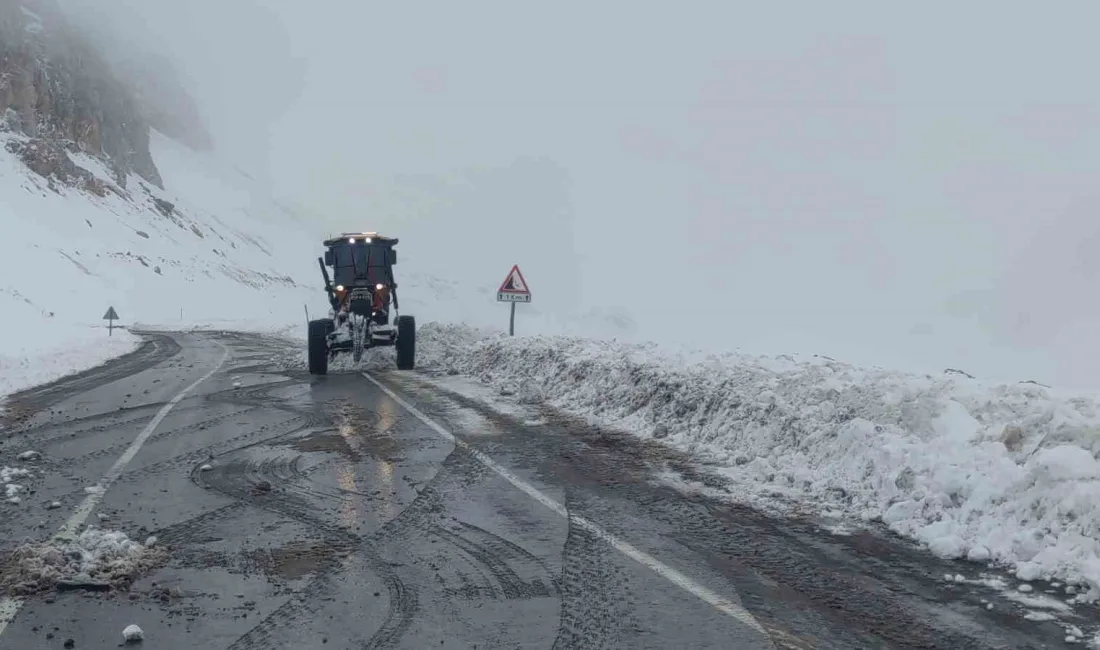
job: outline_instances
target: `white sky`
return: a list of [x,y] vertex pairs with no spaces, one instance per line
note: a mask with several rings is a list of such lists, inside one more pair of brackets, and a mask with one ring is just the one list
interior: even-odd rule
[[1100,59],[1096,3],[972,2],[965,3],[787,2],[513,2],[415,3],[277,0],[65,0],[90,6],[132,36],[172,55],[185,71],[223,151],[266,175],[279,195],[303,205],[333,230],[379,227],[401,237],[406,259],[494,289],[514,261],[520,263],[542,309],[564,311],[570,305],[619,305],[638,321],[641,337],[705,348],[816,352],[860,362],[938,371],[952,365],[986,377],[1039,380],[1099,388],[1095,260],[1100,159],[1095,62]]

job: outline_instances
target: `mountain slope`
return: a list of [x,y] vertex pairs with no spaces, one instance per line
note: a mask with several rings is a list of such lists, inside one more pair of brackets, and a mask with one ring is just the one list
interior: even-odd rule
[[[273,203],[251,179],[217,158],[197,132],[195,111],[166,111],[158,101],[178,102],[181,91],[169,78],[159,84],[175,91],[168,98],[156,96],[154,86],[136,82],[133,71],[119,70],[65,16],[54,0],[0,0],[0,220],[5,236],[0,243],[0,308],[5,317],[0,329],[0,395],[99,362],[132,346],[135,341],[123,332],[108,339],[100,316],[112,305],[127,324],[139,321],[167,324],[243,320],[269,328],[301,322],[302,305],[317,285],[311,261],[319,235]],[[200,154],[150,129],[150,122],[201,148]]]
[[[107,332],[95,329],[108,307],[113,305],[125,323],[144,322],[168,324],[238,320],[261,324],[266,328],[301,322],[302,306],[316,287],[310,264],[318,236],[267,200],[240,175],[219,167],[211,156],[198,154],[154,132],[151,153],[166,180],[164,191],[133,173],[127,177],[127,190],[114,183],[113,174],[100,159],[85,153],[68,152],[48,178],[31,170],[11,151],[34,145],[32,139],[11,133],[0,136],[0,220],[7,236],[0,242],[0,308],[8,317],[0,328],[0,393],[44,377],[34,372],[18,380],[11,368],[35,366],[24,359],[101,344]],[[104,357],[95,349],[86,362],[96,363]],[[60,182],[60,176],[80,179],[79,184]]]

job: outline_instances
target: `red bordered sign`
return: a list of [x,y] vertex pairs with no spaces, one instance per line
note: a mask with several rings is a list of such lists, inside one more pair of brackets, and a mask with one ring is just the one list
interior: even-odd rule
[[514,265],[502,284],[498,290],[498,302],[523,302],[527,303],[531,302],[531,292],[518,266]]

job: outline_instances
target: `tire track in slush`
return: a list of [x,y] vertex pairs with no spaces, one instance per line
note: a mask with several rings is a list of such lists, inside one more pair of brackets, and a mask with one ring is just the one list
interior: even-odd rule
[[24,440],[23,444],[45,447],[63,442],[67,439],[119,429],[148,421],[156,411],[163,407],[164,402],[139,405],[61,421],[53,421],[37,426],[7,432],[7,441]]
[[[472,476],[486,476],[489,470],[463,451],[452,449],[434,476],[420,490],[406,508],[372,534],[364,537],[318,517],[317,501],[342,501],[349,498],[371,499],[371,494],[314,484],[298,465],[302,454],[291,457],[284,452],[272,457],[235,458],[215,464],[214,471],[202,472],[193,469],[192,480],[251,507],[255,507],[301,523],[331,543],[353,551],[343,562],[361,563],[364,570],[374,574],[384,586],[388,597],[386,613],[380,626],[361,648],[390,648],[409,631],[421,606],[421,598],[412,581],[401,575],[400,563],[389,558],[388,550],[399,549],[399,555],[431,536],[441,541],[451,550],[442,552],[463,559],[485,578],[486,588],[475,590],[476,597],[495,600],[552,597],[560,592],[556,579],[542,561],[513,543],[476,526],[459,522],[459,531],[443,527],[443,494],[469,482]],[[334,590],[339,588],[338,578],[353,567],[331,563],[318,568],[304,588],[231,644],[232,650],[258,650],[276,646],[291,631],[314,622]],[[243,390],[227,391],[207,396],[206,400],[261,407],[276,401],[263,393],[283,388],[290,382],[275,382]],[[219,455],[231,454],[251,447],[272,446],[308,428],[305,426],[225,451]],[[317,428],[332,424],[319,419],[315,410],[288,409],[280,402],[276,408],[308,413]],[[277,491],[255,491],[260,480],[283,487]],[[519,562],[523,576],[509,562]]]
[[[375,533],[365,539],[363,547],[374,570],[380,570],[390,592],[391,606],[386,621],[365,645],[363,650],[370,650],[393,647],[410,628],[420,605],[421,597],[400,575],[403,564],[392,566],[382,555],[379,549],[396,546],[406,561],[410,551],[416,548],[410,541],[424,542],[426,537],[433,537],[447,543],[459,557],[468,558],[482,575],[497,583],[486,590],[489,599],[524,599],[554,595],[557,591],[557,584],[542,561],[517,545],[477,526],[458,521],[461,531],[453,531],[442,524],[446,511],[444,496],[469,483],[473,476],[486,476],[490,472],[464,449],[455,447],[443,462],[439,471],[405,510]],[[535,567],[535,573],[545,576],[545,583],[537,576],[526,580],[504,561],[495,557],[493,553],[502,553]],[[433,548],[431,553],[421,556],[430,564],[448,551]],[[463,589],[442,589],[438,595],[448,598]],[[453,562],[447,562],[448,567],[453,569]]]
[[[270,471],[276,482],[290,474],[296,477],[307,476],[293,463],[266,463],[255,473],[247,463],[231,463],[221,467],[220,474],[195,476],[196,480],[206,482],[209,487],[247,506],[259,508],[304,524],[331,540],[350,546],[357,552],[351,559],[359,559],[383,582],[388,593],[388,610],[385,620],[364,647],[385,647],[409,627],[419,606],[416,592],[407,586],[371,546],[385,536],[412,526],[417,514],[414,506],[430,498],[429,488],[441,476],[438,472],[406,509],[373,535],[366,539],[314,516],[316,509],[299,496],[274,493],[256,495],[247,476],[240,480],[227,472],[242,472],[256,476]],[[338,562],[332,561],[320,566],[302,590],[234,641],[228,650],[265,650],[282,645],[287,631],[309,625],[317,620],[327,602],[326,598],[334,589]],[[205,397],[208,401],[260,407],[271,407],[292,413],[315,427],[331,426],[332,422],[321,418],[315,410],[285,404],[263,393],[295,384],[295,379],[214,394]],[[304,426],[248,445],[222,451],[223,455],[253,446],[268,444],[308,428]],[[319,491],[306,492],[318,496],[327,496]]]
[[[284,499],[274,494],[263,497],[242,496],[235,488],[221,493],[246,501],[251,506],[263,509],[301,523],[319,532],[331,542],[334,538],[343,541],[353,552],[352,560],[362,561],[365,569],[377,575],[385,586],[388,594],[387,614],[381,626],[365,644],[365,648],[387,647],[408,629],[419,607],[417,592],[409,588],[373,546],[381,540],[390,540],[400,534],[425,529],[419,513],[414,507],[430,498],[423,491],[405,510],[376,533],[365,538],[313,516],[314,509],[296,499]],[[326,605],[326,598],[335,587],[333,572],[339,565],[334,563],[318,570],[303,590],[270,614],[229,646],[228,650],[268,650],[279,645],[271,642],[279,639],[283,630],[296,628],[315,617]],[[351,568],[344,566],[344,573],[349,572]]]
[[[207,429],[221,424],[230,419],[255,411],[259,407],[249,407],[239,411],[219,416],[214,416],[179,427],[164,430],[150,436],[146,442],[147,445],[155,444],[168,438]],[[127,447],[129,443],[124,442],[107,447],[100,448],[76,457],[76,460],[86,459],[90,460],[115,455]],[[63,442],[59,440],[55,442]]]
[[[487,594],[480,590],[478,596],[489,599],[516,600],[556,596],[559,587],[550,576],[550,571],[540,559],[513,543],[473,524],[458,522],[464,531],[458,532],[439,526],[432,528],[432,535],[461,551],[475,563],[485,568],[496,584],[495,589],[490,583]],[[534,565],[545,576],[536,576],[530,579],[523,579],[502,557]]]
[[[443,494],[468,480],[467,473],[485,470],[464,453],[452,450],[437,472],[406,508],[372,534],[362,537],[316,518],[316,507],[294,495],[273,492],[258,496],[247,487],[248,480],[228,479],[231,485],[221,486],[222,477],[202,476],[203,480],[212,479],[211,487],[235,498],[246,500],[249,504],[298,521],[330,537],[337,537],[354,546],[350,560],[361,562],[364,570],[377,576],[385,587],[388,599],[386,615],[380,626],[361,647],[368,649],[392,647],[408,632],[421,606],[421,594],[400,573],[400,564],[385,557],[387,549],[397,549],[406,554],[413,544],[434,537],[449,544],[455,553],[482,567],[482,572],[497,584],[484,590],[490,599],[553,596],[558,586],[542,562],[516,545],[476,526],[460,523],[461,532],[447,530],[440,524],[445,511]],[[335,586],[335,575],[319,571],[303,591],[276,610],[230,646],[231,650],[256,650],[270,647],[270,641],[279,639],[280,631],[296,627],[309,620],[324,607],[324,599]],[[546,578],[524,579],[503,560],[494,558],[494,553],[504,554],[539,567],[538,573]],[[234,464],[233,472],[246,471],[247,463]],[[341,571],[355,573],[346,564]],[[357,497],[362,495],[349,492],[346,496]],[[445,552],[435,549],[433,555]]]
[[[379,545],[426,532],[429,528],[429,514],[440,509],[441,501],[433,486],[447,475],[453,450],[440,469],[404,510],[371,535],[363,537],[313,516],[317,509],[295,495],[272,492],[265,495],[255,495],[247,478],[240,482],[234,477],[221,476],[201,477],[213,489],[251,505],[302,523],[330,538],[339,539],[354,549],[354,559],[362,560],[366,569],[378,576],[385,586],[388,594],[387,614],[380,627],[365,644],[363,648],[378,648],[387,647],[402,636],[411,624],[419,607],[418,593],[409,587],[376,549]],[[309,620],[326,605],[324,599],[333,588],[333,567],[319,570],[301,592],[278,608],[229,646],[229,650],[267,650],[272,647],[271,641],[279,638],[280,631],[299,626],[300,622]],[[247,467],[247,463],[236,463],[228,467],[236,468]]]
[[151,533],[162,543],[167,545],[190,544],[199,544],[214,541],[218,541],[222,538],[210,534],[217,525],[227,520],[238,517],[246,508],[245,503],[235,502],[185,520],[174,523]]
[[[172,469],[189,465],[229,452],[274,440],[308,427],[314,424],[300,416],[294,416],[282,422],[264,426],[212,444],[203,446],[158,462],[149,464],[123,474],[120,478],[120,482],[134,482]],[[288,430],[281,429],[290,425]]]
[[571,513],[566,507],[478,449],[466,440],[456,435],[426,415],[415,406],[404,399],[382,382],[365,371],[363,377],[407,411],[443,438],[466,452],[479,463],[552,512],[566,519],[570,525],[583,529],[623,556],[635,561],[687,593],[760,635],[763,640],[769,639],[767,632],[748,610],[732,600],[718,593],[605,529],[595,521],[583,516]]
[[[629,581],[608,557],[612,549],[590,530],[574,525],[572,511],[577,505],[571,490],[567,489],[564,498],[568,524],[566,539],[561,552],[561,576],[559,581],[562,586],[558,631],[551,650],[609,647],[619,629],[634,627],[634,601],[630,596]],[[608,594],[618,594],[617,600],[609,599]]]

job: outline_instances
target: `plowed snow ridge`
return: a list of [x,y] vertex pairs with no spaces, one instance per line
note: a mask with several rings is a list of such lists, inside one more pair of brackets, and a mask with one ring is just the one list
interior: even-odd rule
[[696,453],[720,466],[748,502],[775,504],[776,492],[799,503],[869,521],[880,519],[896,532],[924,543],[937,555],[1008,566],[1022,580],[1049,578],[1084,587],[1077,598],[1094,602],[1100,595],[1100,464],[1094,456],[1100,446],[1098,404],[1094,397],[1065,396],[1034,384],[990,385],[950,376],[933,377],[857,367],[827,359],[770,358],[735,354],[690,357],[665,354],[657,348],[563,337],[510,338],[465,327],[429,323],[421,328],[418,344],[421,368],[473,376],[492,386],[511,389],[521,399],[539,398],[563,409]]

